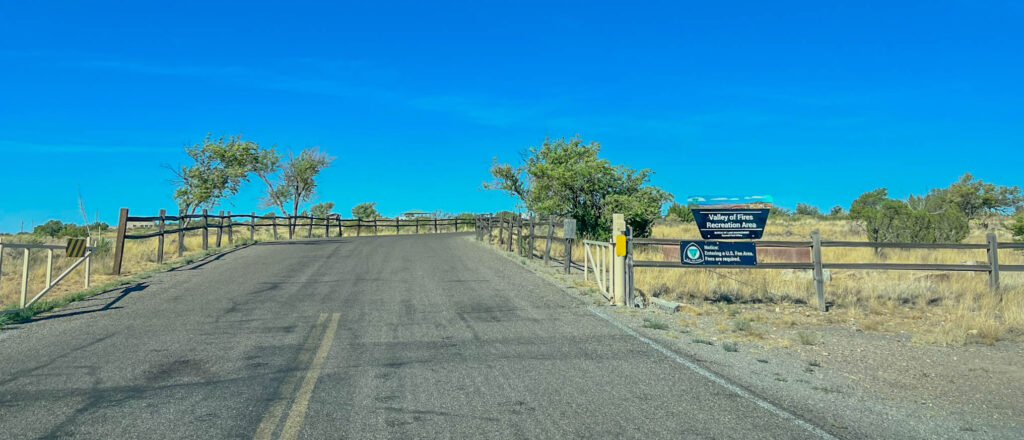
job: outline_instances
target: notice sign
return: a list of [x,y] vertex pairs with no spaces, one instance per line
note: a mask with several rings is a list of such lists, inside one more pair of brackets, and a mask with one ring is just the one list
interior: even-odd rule
[[720,209],[692,208],[692,212],[703,239],[761,239],[770,209]]
[[755,244],[750,242],[694,241],[692,242],[681,242],[680,252],[683,265],[736,265],[755,266],[757,261]]

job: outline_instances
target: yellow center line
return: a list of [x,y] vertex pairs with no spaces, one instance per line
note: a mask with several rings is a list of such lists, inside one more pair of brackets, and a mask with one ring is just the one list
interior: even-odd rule
[[318,349],[313,361],[297,394],[279,438],[283,440],[295,440],[298,435],[307,411],[310,397],[323,368],[324,362],[333,342],[340,317],[340,313],[333,313],[330,324]]
[[[254,440],[270,440],[275,429],[279,423],[290,397],[298,384],[301,374],[301,370],[296,369],[296,371],[288,376],[282,386],[278,398],[273,402],[263,418],[254,436]],[[311,354],[314,346],[320,334],[320,329],[326,321],[328,315],[325,313],[321,313],[318,318],[309,335],[306,342],[300,352],[298,362],[299,365],[304,365]]]

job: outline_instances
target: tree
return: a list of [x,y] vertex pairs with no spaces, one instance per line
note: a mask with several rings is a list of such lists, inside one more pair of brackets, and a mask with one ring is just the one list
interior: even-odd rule
[[264,196],[261,207],[268,207],[275,206],[279,208],[282,216],[286,216],[288,212],[285,205],[290,198],[289,188],[285,185],[281,184],[279,175],[282,170],[282,163],[280,155],[274,146],[260,151],[254,157],[251,166],[252,172],[256,174],[265,185]]
[[186,215],[192,215],[200,208],[212,207],[222,199],[234,195],[243,183],[248,181],[247,177],[258,152],[258,145],[254,142],[244,140],[239,136],[220,137],[215,139],[209,133],[201,143],[186,147],[186,153],[194,163],[189,166],[181,166],[172,170],[176,178],[174,182],[177,186],[174,192],[174,197],[178,204],[180,211]]
[[54,238],[58,236],[64,228],[64,224],[58,220],[50,220],[42,224],[33,228],[32,234],[38,236],[42,236]]
[[828,215],[831,217],[839,217],[844,216],[845,212],[842,206],[838,205],[832,207]]
[[982,219],[988,215],[1009,214],[1018,206],[1024,203],[1024,197],[1019,186],[1003,186],[985,182],[979,179],[975,179],[970,173],[966,173],[948,187],[932,189],[927,195],[919,197],[912,196],[909,201],[912,206],[931,211],[942,209],[951,204],[957,208],[971,220]]
[[769,213],[770,217],[778,218],[781,217],[790,217],[793,215],[793,211],[783,207],[775,205],[772,205],[769,209]]
[[969,233],[968,219],[963,213],[951,206],[936,212],[913,208],[910,203],[888,198],[887,189],[881,188],[863,194],[851,204],[850,219],[864,222],[869,241],[877,242],[900,242],[923,243],[956,242],[962,241]]
[[287,188],[292,204],[293,215],[297,213],[300,204],[312,198],[316,188],[316,176],[324,169],[328,167],[334,158],[330,157],[325,153],[316,148],[303,149],[298,156],[290,156],[288,161],[283,166],[283,183]]
[[320,218],[327,218],[331,213],[334,207],[334,202],[324,202],[313,205],[310,210],[313,217]]
[[821,217],[822,215],[819,209],[815,206],[809,204],[803,203],[797,203],[795,213],[797,215],[807,216],[814,217]]
[[1024,210],[1017,212],[1012,218],[1012,219],[1006,226],[1013,236],[1015,241],[1024,241]]
[[366,203],[361,203],[352,208],[352,213],[355,218],[362,220],[370,220],[381,217],[375,207],[377,202],[364,202]]
[[676,203],[672,203],[668,209],[666,217],[674,218],[682,222],[687,223],[695,222],[695,219],[691,210],[695,205],[684,205]]
[[578,230],[582,235],[597,238],[607,238],[610,234],[612,213],[623,213],[636,236],[648,236],[655,219],[659,218],[663,205],[672,200],[672,195],[648,183],[653,172],[648,169],[635,170],[623,165],[613,165],[607,160],[599,157],[600,144],[596,142],[584,143],[580,137],[568,139],[546,139],[540,147],[531,147],[523,152],[521,164],[517,166],[495,163],[490,170],[494,180],[484,184],[485,188],[503,191],[516,198],[527,209],[541,216],[554,215],[571,217],[578,221]]
[[[290,212],[292,217],[298,216],[300,205],[314,197],[316,186],[316,177],[323,169],[327,168],[334,159],[317,148],[308,148],[301,151],[297,156],[290,153],[287,161],[282,163],[280,154],[273,148],[258,151],[250,164],[251,168],[266,185],[265,191],[264,206],[276,206],[280,208],[283,215],[289,215],[289,209],[285,208],[290,203]],[[294,222],[290,222],[290,228],[294,231]]]

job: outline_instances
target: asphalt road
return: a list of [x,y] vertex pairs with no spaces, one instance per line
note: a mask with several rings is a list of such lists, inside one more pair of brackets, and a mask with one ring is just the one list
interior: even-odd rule
[[151,278],[136,286],[109,292],[0,333],[0,438],[355,438],[673,438],[822,438],[819,431],[716,383],[594,313],[588,305],[514,262],[462,236],[424,235],[356,238],[256,245]]

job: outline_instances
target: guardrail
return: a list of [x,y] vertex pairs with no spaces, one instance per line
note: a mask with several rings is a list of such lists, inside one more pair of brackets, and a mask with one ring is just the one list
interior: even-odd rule
[[[887,243],[844,241],[822,241],[818,231],[813,231],[809,241],[754,241],[755,249],[777,247],[810,249],[810,262],[759,263],[752,265],[728,265],[721,268],[740,269],[788,269],[811,270],[816,292],[818,309],[822,311],[827,311],[824,286],[825,280],[824,269],[864,270],[954,271],[959,272],[987,272],[989,277],[989,286],[994,291],[998,291],[1000,285],[999,278],[1000,272],[1024,272],[1024,265],[1001,265],[998,260],[998,250],[1003,249],[1024,249],[1024,243],[1014,243],[998,242],[995,233],[986,234],[986,243]],[[863,248],[881,249],[885,248],[910,249],[986,250],[988,258],[987,264],[932,264],[910,263],[853,263],[839,262],[831,263],[823,261],[821,249],[828,247]],[[680,261],[665,261],[639,260],[633,262],[632,268],[708,268],[709,266],[684,264]],[[700,241],[696,239],[646,239],[639,238],[631,240],[633,245],[639,246],[650,245],[672,245],[676,246],[689,241]]]
[[[355,236],[361,236],[364,230],[371,228],[375,236],[382,230],[394,229],[396,234],[401,234],[403,228],[412,229],[415,234],[421,233],[421,227],[434,233],[458,232],[460,226],[472,226],[476,220],[453,218],[446,219],[428,218],[404,219],[345,219],[335,213],[326,217],[300,216],[287,216],[279,217],[272,213],[265,216],[259,216],[254,212],[247,214],[233,214],[229,211],[211,215],[205,208],[201,214],[169,216],[162,208],[157,216],[130,216],[127,208],[120,209],[113,261],[113,273],[121,274],[125,240],[158,238],[156,263],[164,263],[165,236],[174,234],[178,235],[178,256],[181,257],[186,249],[184,243],[184,233],[191,231],[202,230],[202,249],[207,250],[210,245],[210,230],[216,230],[215,247],[221,247],[224,234],[229,244],[234,242],[234,228],[248,228],[250,240],[255,240],[257,227],[271,228],[274,241],[279,239],[279,225],[285,228],[289,240],[294,239],[299,228],[307,228],[306,238],[312,238],[314,227],[323,227],[324,237],[330,237],[336,227],[336,237],[344,236],[344,228],[355,228]],[[128,233],[128,223],[151,222],[156,231],[143,233]]]
[[[0,272],[1,274],[4,259],[3,254],[6,249],[23,249],[23,261],[21,275],[21,286],[19,308],[15,309],[0,311],[0,313],[17,313],[31,306],[48,293],[77,268],[84,263],[84,288],[89,288],[91,275],[91,257],[96,248],[91,245],[91,238],[86,238],[84,249],[85,253],[54,279],[52,275],[54,258],[54,251],[66,251],[68,246],[39,244],[5,243],[0,237]],[[30,300],[26,300],[28,290],[30,251],[34,249],[47,250],[47,262],[45,287]]]

